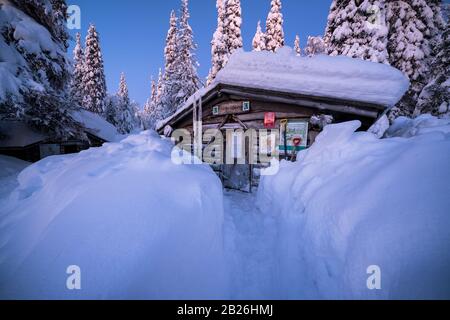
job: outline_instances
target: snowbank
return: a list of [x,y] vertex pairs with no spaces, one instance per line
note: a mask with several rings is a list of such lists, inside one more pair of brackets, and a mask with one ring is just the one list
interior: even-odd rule
[[0,155],[0,179],[7,177],[23,170],[26,166],[30,165],[30,163],[22,160],[11,157]]
[[[354,133],[360,126],[359,121],[327,126],[310,149],[301,153],[298,163],[282,163],[279,175],[263,177],[258,195],[259,207],[265,212],[269,212],[279,217],[278,236],[279,283],[286,298],[373,299],[450,298],[450,145],[449,122],[436,126],[438,119],[424,118],[412,121],[406,138],[379,139],[373,134],[364,132]],[[374,265],[380,266],[382,274],[381,282],[382,290],[367,290],[367,268]]]
[[402,117],[397,118],[393,124],[386,133],[386,137],[401,137],[408,138],[422,135],[435,132],[440,132],[445,135],[446,134],[450,134],[450,119],[440,119],[428,114],[425,114],[413,119]]
[[0,155],[0,209],[5,205],[3,203],[5,199],[14,188],[17,187],[17,176],[19,173],[21,171],[32,163],[27,162],[14,158],[6,156]]
[[[0,209],[0,298],[77,299],[152,299],[182,299],[223,298],[226,294],[222,245],[223,207],[221,182],[208,166],[173,165],[170,155],[173,144],[160,138],[154,133],[145,132],[139,135],[130,136],[119,143],[107,144],[100,148],[88,150],[76,155],[50,157],[29,167],[19,175],[19,186],[10,196],[5,206]],[[81,268],[81,291],[71,291],[66,288],[66,268],[74,264]]]
[[264,51],[260,52],[245,52],[241,50],[232,55],[226,67],[218,73],[214,83],[219,83],[233,85],[241,85],[256,88],[281,91],[322,97],[337,98],[376,104],[389,107],[395,105],[409,88],[409,81],[399,70],[383,64],[369,62],[342,56],[334,57],[319,55],[312,57],[298,57],[288,46],[274,53]]

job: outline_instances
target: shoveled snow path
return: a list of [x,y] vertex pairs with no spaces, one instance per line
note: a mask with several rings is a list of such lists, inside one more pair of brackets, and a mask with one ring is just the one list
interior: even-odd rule
[[275,252],[276,252],[275,243],[277,232],[276,224],[274,218],[261,213],[256,207],[256,194],[249,194],[233,191],[224,191],[225,228],[224,233],[226,252],[231,277],[232,299],[265,299],[276,298],[277,294],[274,289],[277,286],[274,277],[276,269]]

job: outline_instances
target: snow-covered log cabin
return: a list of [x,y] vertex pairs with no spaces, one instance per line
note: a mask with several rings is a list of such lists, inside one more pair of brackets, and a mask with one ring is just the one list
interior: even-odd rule
[[88,140],[77,139],[65,140],[57,139],[49,135],[36,131],[25,123],[20,121],[10,121],[6,120],[0,121],[0,154],[10,156],[31,162],[35,162],[49,156],[56,155],[76,153],[91,147],[98,147],[102,145],[106,142],[113,141],[117,137],[118,133],[115,127],[107,122],[99,116],[86,110],[81,110],[73,113],[73,118],[78,122],[84,126],[84,131]]
[[[387,65],[343,57],[332,57],[321,55],[313,57],[299,57],[289,48],[282,48],[277,53],[263,52],[238,52],[233,55],[227,65],[218,75],[211,85],[200,90],[185,103],[174,115],[160,122],[157,127],[158,132],[166,135],[178,129],[186,129],[193,133],[194,115],[202,120],[202,131],[209,129],[217,129],[223,131],[227,129],[273,129],[280,130],[280,152],[284,158],[313,144],[324,125],[352,120],[361,120],[363,130],[368,129],[382,115],[399,101],[409,87],[409,81],[400,71]],[[249,191],[258,181],[258,168],[251,165],[222,165],[215,167],[224,182],[225,187]]]

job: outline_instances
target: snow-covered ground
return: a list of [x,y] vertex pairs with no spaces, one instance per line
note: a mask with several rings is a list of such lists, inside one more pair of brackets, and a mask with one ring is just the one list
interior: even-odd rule
[[265,215],[255,207],[256,198],[256,194],[249,194],[236,191],[224,191],[225,231],[225,246],[227,255],[228,267],[231,278],[231,298],[236,299],[264,299],[275,298],[278,296],[274,290],[276,286],[274,275],[276,274],[276,263],[274,254],[275,250],[276,229],[275,220],[271,215]]
[[[355,132],[359,125],[358,121],[327,126],[311,148],[301,153],[297,163],[282,162],[280,172],[274,176],[264,176],[257,195],[222,190],[219,180],[207,165],[174,165],[170,158],[172,144],[148,132],[75,155],[51,157],[33,165],[5,157],[0,157],[0,298],[63,298],[67,299],[146,298],[312,299],[357,299],[450,298],[450,197],[450,134],[450,120],[422,116],[414,120],[400,118],[385,134],[390,138],[378,139],[373,133]],[[82,291],[69,291],[66,287],[66,267],[77,264],[82,270]],[[381,290],[369,290],[367,268],[375,265],[381,268]]]

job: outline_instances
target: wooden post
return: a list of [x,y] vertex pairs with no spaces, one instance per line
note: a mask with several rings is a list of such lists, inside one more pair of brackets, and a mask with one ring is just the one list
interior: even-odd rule
[[195,157],[197,154],[197,111],[196,100],[194,96],[193,109],[193,148],[192,152]]
[[202,121],[203,115],[202,98],[200,95],[198,106],[199,109],[198,114],[197,131],[198,129],[197,136],[197,142],[198,146],[197,155],[198,156],[200,160],[202,160],[203,154],[203,138],[202,140],[203,128]]
[[202,142],[202,100],[197,100],[195,96],[194,95],[193,110],[193,132],[194,136],[193,145],[193,153],[198,159],[201,164],[202,161],[202,153],[203,149]]

